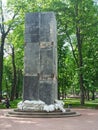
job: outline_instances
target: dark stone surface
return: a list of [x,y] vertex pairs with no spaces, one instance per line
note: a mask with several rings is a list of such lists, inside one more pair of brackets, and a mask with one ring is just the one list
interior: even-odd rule
[[[54,103],[54,100],[57,99],[57,78],[56,80],[57,74],[57,56],[56,33],[56,23],[55,16],[53,12],[44,12],[40,13],[30,13],[26,14],[25,23],[25,49],[24,68],[24,96],[23,94],[24,100],[35,100],[39,99],[43,101],[48,104],[50,104]],[[55,79],[55,84],[54,82]]]
[[39,77],[37,76],[24,76],[24,84],[23,97],[24,100],[38,100],[39,98],[38,92],[39,90]]
[[53,74],[53,49],[49,50],[45,48],[44,48],[40,50],[40,74],[43,75],[49,75]]
[[[48,13],[41,13],[40,16],[40,30],[39,35],[40,33],[40,42],[47,42],[51,41],[51,28],[52,30],[51,25],[51,21],[55,20],[54,19],[54,13],[52,12]],[[54,24],[55,24],[55,23],[54,22]],[[54,30],[53,29],[53,31],[54,31]]]
[[24,34],[26,35],[25,38],[25,43],[28,43],[26,42],[30,43],[35,42],[39,42],[39,35],[34,34],[36,35],[30,34]]
[[39,35],[39,26],[37,26],[27,25],[25,30],[25,34],[28,35],[28,34]]
[[26,25],[30,25],[37,26],[39,25],[39,13],[35,12],[37,13],[27,13],[25,19],[25,21]]
[[32,43],[34,44],[30,43],[27,43],[25,47],[25,56],[24,61],[25,63],[24,68],[24,72],[26,76],[28,74],[31,75],[39,73],[40,65],[40,56],[39,43]]
[[54,102],[54,100],[53,95],[54,97],[53,84],[50,82],[42,81],[40,82],[39,91],[39,95],[40,99],[46,103],[47,104],[53,104]]

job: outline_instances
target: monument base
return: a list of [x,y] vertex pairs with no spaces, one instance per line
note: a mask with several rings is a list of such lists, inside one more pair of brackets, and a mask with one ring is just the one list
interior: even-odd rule
[[18,108],[8,113],[7,116],[16,117],[31,118],[58,118],[67,117],[78,116],[81,114],[72,111],[68,108],[64,109],[63,105],[64,105],[62,101],[60,101],[56,100],[54,104],[48,105],[47,105],[42,101],[30,101],[26,100],[26,101],[18,103]]
[[68,109],[68,111],[67,111],[64,113],[63,113],[60,111],[47,112],[45,111],[25,111],[21,110],[23,111],[19,110],[17,110],[17,109],[13,111],[8,113],[7,116],[11,117],[15,117],[28,118],[60,118],[69,117],[80,116],[80,114],[76,112],[74,112]]
[[59,110],[63,112],[67,111],[64,109],[64,102],[59,100],[55,100],[54,104],[47,105],[46,103],[40,100],[34,100],[28,101],[30,100],[24,100],[26,101],[22,101],[18,103],[17,108],[17,109],[27,111],[43,111],[50,112],[54,111]]

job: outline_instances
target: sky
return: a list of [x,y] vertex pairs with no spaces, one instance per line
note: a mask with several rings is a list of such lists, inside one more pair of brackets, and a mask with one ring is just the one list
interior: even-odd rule
[[2,2],[5,6],[6,4],[7,0],[2,0]]

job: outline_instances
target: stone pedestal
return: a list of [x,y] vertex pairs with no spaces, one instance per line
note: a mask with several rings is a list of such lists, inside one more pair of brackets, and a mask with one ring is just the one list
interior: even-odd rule
[[26,14],[25,21],[25,47],[24,66],[24,79],[23,96],[23,100],[41,100],[45,102],[47,104],[53,104],[55,99],[57,99],[57,50],[56,31],[56,21],[55,16],[53,12],[45,12],[41,13],[30,13]]

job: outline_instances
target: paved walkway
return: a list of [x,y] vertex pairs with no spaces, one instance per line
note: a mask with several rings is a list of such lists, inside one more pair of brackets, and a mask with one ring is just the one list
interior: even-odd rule
[[6,117],[5,114],[9,111],[10,111],[9,109],[3,110],[5,109],[1,110],[0,108],[0,130],[98,130],[98,110],[90,109],[74,109],[74,111],[76,111],[82,114],[81,115],[81,116],[74,117],[60,118],[22,118],[10,117]]

